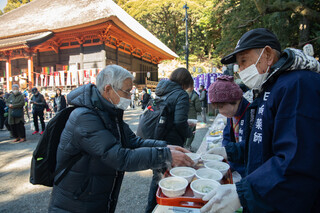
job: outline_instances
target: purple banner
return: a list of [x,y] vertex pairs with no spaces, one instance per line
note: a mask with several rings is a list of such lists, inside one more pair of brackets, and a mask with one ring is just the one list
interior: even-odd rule
[[194,79],[194,89],[197,91],[200,85],[199,84],[199,78],[197,77],[192,78]]

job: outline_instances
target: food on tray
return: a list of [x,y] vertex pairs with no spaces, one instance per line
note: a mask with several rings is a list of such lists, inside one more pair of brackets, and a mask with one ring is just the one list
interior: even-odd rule
[[202,198],[202,197],[216,188],[220,185],[217,181],[206,179],[199,179],[194,181],[193,181],[190,186],[193,192],[195,197]]
[[198,191],[204,193],[208,193],[213,190],[213,187],[212,187],[205,185],[200,185],[195,189]]
[[230,168],[229,164],[223,162],[217,161],[208,161],[210,162],[206,162],[205,165],[206,168],[211,169],[219,170],[222,174],[223,175],[225,175],[229,169]]
[[184,194],[187,186],[188,186],[188,182],[186,179],[179,177],[169,177],[162,179],[159,183],[159,187],[161,188],[164,195],[168,197],[176,197],[180,196]]
[[213,136],[216,135],[222,135],[223,134],[223,130],[212,130],[214,131],[210,131],[209,135]]
[[175,189],[179,188],[177,189],[184,187],[185,183],[179,180],[173,179],[174,180],[170,180],[163,182],[162,186],[167,189]]
[[205,168],[201,168],[196,171],[196,177],[199,179],[210,179],[215,180],[219,182],[223,177],[222,173],[220,171],[212,169]]
[[177,176],[183,177],[188,176],[194,175],[193,174],[193,172],[187,171],[177,171],[173,173]]
[[193,178],[196,172],[196,170],[190,167],[175,167],[170,170],[170,174],[173,176],[181,177],[185,178],[188,182],[192,182],[191,181]]
[[205,154],[201,156],[201,159],[205,162],[216,160],[217,161],[222,161],[223,159],[224,158],[220,155],[212,154]]
[[184,153],[191,158],[194,162],[194,165],[197,164],[201,156],[200,154],[194,153]]
[[222,143],[220,142],[216,143],[208,142],[207,145],[207,150],[209,150],[213,148],[220,147],[222,147]]

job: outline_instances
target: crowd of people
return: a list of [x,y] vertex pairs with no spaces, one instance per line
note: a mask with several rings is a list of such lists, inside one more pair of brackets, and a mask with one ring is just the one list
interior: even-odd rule
[[[175,69],[168,80],[160,81],[155,91],[156,98],[162,99],[168,111],[165,123],[170,127],[160,139],[138,137],[123,119],[124,111],[130,107],[135,108],[138,101],[144,111],[150,110],[154,99],[146,87],[140,95],[133,85],[133,77],[129,71],[117,65],[108,65],[97,76],[96,85],[90,84],[84,85],[70,92],[65,99],[58,88],[54,101],[55,111],[63,110],[67,103],[76,107],[72,112],[62,133],[57,153],[57,168],[63,167],[73,156],[81,154],[81,157],[59,183],[53,186],[49,208],[49,212],[114,212],[125,171],[154,170],[149,192],[146,212],[152,212],[156,204],[156,189],[164,171],[171,167],[180,166],[192,166],[193,162],[185,153],[189,152],[196,128],[188,123],[188,119],[196,119],[199,112],[202,116],[203,122],[206,122],[207,96],[214,107],[227,118],[227,124],[223,132],[222,147],[211,148],[208,153],[221,155],[230,163],[232,171],[237,171],[243,179],[233,184],[222,184],[202,198],[208,203],[201,208],[201,212],[234,212],[242,206],[244,212],[318,212],[320,208],[320,167],[318,166],[320,145],[317,132],[320,128],[320,62],[296,49],[288,48],[282,51],[278,38],[269,30],[261,28],[248,31],[242,36],[233,52],[220,61],[224,64],[237,63],[239,67],[239,75],[242,83],[246,86],[245,90],[236,83],[233,76],[222,75],[206,91],[202,85],[198,94],[194,91],[193,78],[186,68]],[[25,141],[24,115],[25,99],[19,90],[19,85],[13,85],[12,94],[4,98],[0,91],[0,107],[7,106],[8,123],[16,142]],[[40,134],[44,131],[43,113],[47,102],[37,89],[33,87],[30,102],[33,106],[34,134],[38,134],[39,130],[37,118],[39,117],[42,127]],[[245,99],[244,92],[249,89],[253,94],[253,101]],[[4,116],[0,115],[0,128],[3,123]]]
[[[45,122],[46,114],[48,119],[52,118],[53,114],[58,112],[62,110],[67,107],[66,99],[64,95],[62,95],[62,91],[58,88],[55,96],[50,98],[46,92],[45,96],[40,93],[36,87],[32,88],[30,92],[26,91],[28,90],[21,91],[18,84],[13,84],[11,93],[4,93],[3,90],[0,90],[0,130],[10,132],[10,137],[14,138],[13,142],[26,142],[26,132],[25,128],[26,120],[27,118],[30,123],[30,109],[32,114],[34,130],[33,135],[37,134],[42,135],[45,129]],[[41,128],[41,132],[39,129],[39,125],[38,118],[40,120]]]

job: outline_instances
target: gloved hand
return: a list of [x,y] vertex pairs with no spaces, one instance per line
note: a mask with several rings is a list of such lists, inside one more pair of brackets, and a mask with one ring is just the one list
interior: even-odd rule
[[241,207],[240,201],[237,193],[235,184],[224,184],[226,185],[221,185],[217,188],[206,195],[203,198],[204,201],[209,201],[206,205],[201,208],[201,213],[209,212],[210,213],[233,213],[238,209]]
[[226,151],[224,147],[217,147],[213,148],[207,151],[208,154],[215,154],[220,155],[224,157],[224,159],[227,159],[227,155]]

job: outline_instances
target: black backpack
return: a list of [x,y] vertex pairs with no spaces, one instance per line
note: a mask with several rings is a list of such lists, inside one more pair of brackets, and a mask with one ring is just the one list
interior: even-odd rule
[[173,121],[174,117],[173,112],[170,111],[168,104],[166,101],[169,96],[176,91],[172,91],[172,92],[164,96],[157,98],[153,100],[153,104],[151,106],[147,106],[144,112],[140,115],[139,119],[139,123],[136,135],[144,139],[150,139],[165,140],[169,130],[173,127]]
[[[55,117],[50,120],[47,125],[44,132],[39,140],[38,144],[36,148],[33,153],[31,164],[30,175],[30,182],[33,184],[38,184],[47,186],[51,187],[55,184],[58,185],[59,183],[75,163],[81,158],[82,154],[80,153],[76,155],[62,168],[59,168],[56,172],[56,155],[58,146],[60,141],[60,137],[62,132],[71,113],[76,107],[68,107],[57,113]],[[54,181],[55,176],[61,172],[64,170],[63,172],[55,182]]]

